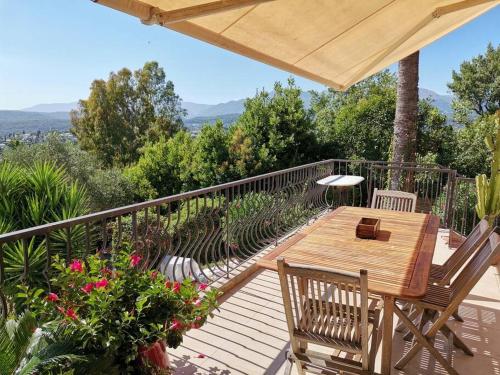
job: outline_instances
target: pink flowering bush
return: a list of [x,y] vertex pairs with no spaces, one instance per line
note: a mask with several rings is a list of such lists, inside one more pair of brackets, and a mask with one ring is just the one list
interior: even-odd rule
[[218,294],[217,290],[208,288],[206,284],[187,279],[182,282],[168,280],[158,271],[144,270],[143,261],[140,255],[123,252],[114,255],[111,261],[102,259],[97,255],[88,257],[85,262],[76,258],[67,264],[61,259],[55,259],[55,267],[58,272],[52,280],[52,291],[45,293],[20,293],[26,296],[33,295],[38,297],[27,302],[29,307],[41,322],[46,322],[43,326],[45,330],[65,330],[82,353],[94,356],[110,358],[121,371],[128,372],[139,364],[138,355],[140,351],[159,341],[165,340],[169,347],[177,347],[182,341],[183,335],[187,330],[200,328],[217,305],[216,301]]

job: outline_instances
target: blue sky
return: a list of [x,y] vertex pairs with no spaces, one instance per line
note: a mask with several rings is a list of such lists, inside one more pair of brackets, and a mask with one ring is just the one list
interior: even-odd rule
[[[41,103],[71,102],[87,96],[90,83],[94,78],[106,78],[110,71],[115,71],[123,67],[138,68],[146,61],[156,60],[164,67],[168,78],[174,81],[178,94],[186,101],[214,104],[253,95],[258,88],[271,89],[274,81],[286,79],[290,74],[157,26],[144,26],[135,18],[93,3],[89,0],[0,0],[0,109],[18,109]],[[452,69],[457,69],[462,61],[483,52],[488,42],[498,45],[500,41],[500,6],[432,44],[421,51],[420,86],[430,89],[442,94],[447,92],[446,84],[450,78]],[[323,89],[323,86],[302,78],[297,78],[298,84],[305,89]]]

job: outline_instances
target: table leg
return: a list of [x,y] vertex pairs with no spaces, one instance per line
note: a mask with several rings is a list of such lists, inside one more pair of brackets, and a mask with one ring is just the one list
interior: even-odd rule
[[392,366],[391,363],[392,352],[393,328],[393,319],[394,305],[395,301],[393,297],[389,296],[384,296],[383,328],[382,345],[382,354],[381,373],[384,375],[390,375]]

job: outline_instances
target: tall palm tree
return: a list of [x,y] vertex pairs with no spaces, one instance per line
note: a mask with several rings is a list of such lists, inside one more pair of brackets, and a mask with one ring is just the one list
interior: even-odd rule
[[[416,162],[417,126],[418,106],[419,54],[419,50],[399,61],[397,92],[397,97],[393,139],[392,160],[395,163],[408,162]],[[392,174],[391,185],[391,189],[398,189],[401,175],[401,171],[396,168]]]

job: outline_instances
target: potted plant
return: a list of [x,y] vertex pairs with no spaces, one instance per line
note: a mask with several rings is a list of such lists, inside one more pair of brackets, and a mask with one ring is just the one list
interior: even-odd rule
[[[200,328],[217,305],[218,290],[210,289],[206,284],[187,279],[182,282],[168,280],[158,271],[145,269],[142,257],[138,254],[123,251],[113,254],[111,260],[105,260],[97,254],[84,260],[75,259],[68,263],[56,257],[54,267],[58,271],[52,281],[52,292],[45,292],[27,302],[31,310],[43,324],[42,329],[50,331],[62,331],[68,333],[79,353],[110,363],[120,373],[148,373],[148,367],[157,370],[165,369],[168,365],[165,348],[170,347],[175,348],[182,342],[183,334],[189,330]],[[25,297],[32,295],[25,290],[21,295]]]

